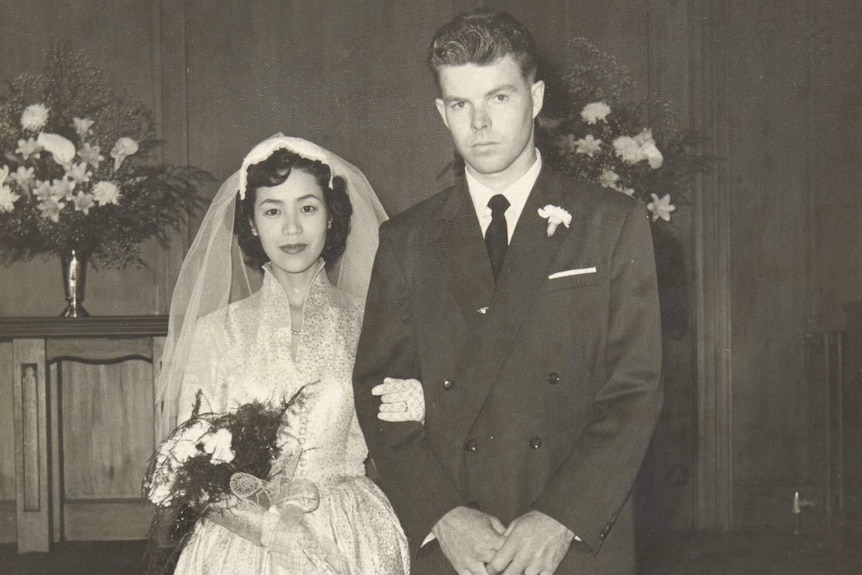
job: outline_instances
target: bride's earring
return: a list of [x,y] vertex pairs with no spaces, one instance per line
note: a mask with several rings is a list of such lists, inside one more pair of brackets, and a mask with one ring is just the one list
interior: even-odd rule
[[332,220],[330,219],[327,224],[327,229],[331,229],[332,225]]

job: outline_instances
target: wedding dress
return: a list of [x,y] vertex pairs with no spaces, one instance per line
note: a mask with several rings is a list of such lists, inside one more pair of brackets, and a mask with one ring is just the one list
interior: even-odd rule
[[[273,275],[265,269],[262,287],[250,297],[228,305],[227,313],[201,317],[195,329],[180,393],[180,421],[188,417],[198,388],[204,393],[204,409],[221,412],[255,400],[277,402],[300,393],[286,413],[279,440],[299,442],[302,451],[295,474],[316,484],[320,493],[320,506],[302,519],[316,538],[334,542],[351,575],[408,574],[409,558],[406,539],[387,499],[376,485],[365,476],[366,445],[355,415],[351,377],[355,351],[362,322],[363,304],[359,299],[333,287],[321,265],[305,299],[301,334],[291,336],[290,310],[285,292]],[[316,573],[327,572],[304,556],[288,570],[273,558],[273,553],[206,517],[197,524],[180,557],[175,573],[179,575]],[[282,472],[284,458],[274,462],[271,478]],[[295,356],[291,353],[291,337],[300,337]]]

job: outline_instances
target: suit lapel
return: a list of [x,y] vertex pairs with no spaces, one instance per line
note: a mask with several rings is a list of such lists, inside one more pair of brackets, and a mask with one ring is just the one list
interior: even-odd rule
[[466,186],[466,181],[462,179],[451,191],[439,214],[441,222],[441,259],[448,281],[462,314],[468,325],[474,328],[482,315],[476,312],[481,307],[488,306],[493,296],[494,282],[491,268],[480,226]]

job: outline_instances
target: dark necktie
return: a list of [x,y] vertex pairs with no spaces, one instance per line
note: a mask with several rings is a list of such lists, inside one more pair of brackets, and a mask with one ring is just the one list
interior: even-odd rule
[[492,217],[490,224],[486,231],[485,241],[490,260],[495,281],[497,280],[506,252],[508,245],[508,233],[506,220],[504,215],[506,210],[510,205],[509,201],[501,193],[491,197],[487,205],[491,209]]

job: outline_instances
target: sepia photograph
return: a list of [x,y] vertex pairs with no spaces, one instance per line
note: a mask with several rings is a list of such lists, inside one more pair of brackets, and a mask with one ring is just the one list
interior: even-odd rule
[[862,567],[862,1],[836,0],[1,0],[0,5],[0,574],[283,575],[855,575]]

